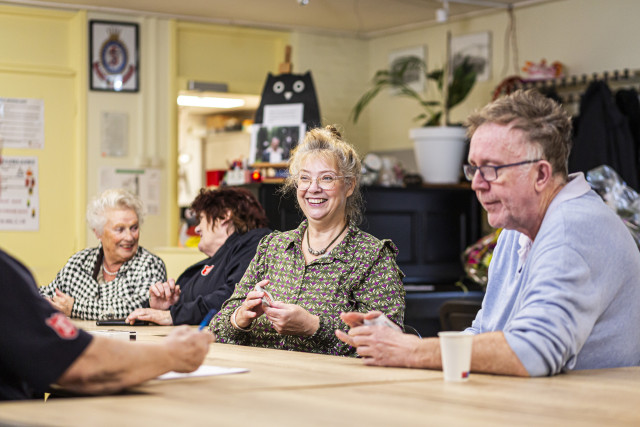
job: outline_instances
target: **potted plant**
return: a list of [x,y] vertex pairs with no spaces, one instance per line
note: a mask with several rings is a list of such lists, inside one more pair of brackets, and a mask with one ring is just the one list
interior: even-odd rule
[[[416,100],[423,111],[413,119],[423,123],[421,128],[410,129],[409,135],[414,141],[414,148],[419,171],[425,181],[431,183],[457,183],[465,150],[466,137],[465,129],[460,126],[452,126],[449,121],[449,110],[463,101],[468,95],[475,84],[477,72],[471,57],[463,57],[454,68],[451,80],[447,79],[447,67],[427,72],[426,62],[415,56],[408,56],[400,59],[392,64],[391,68],[377,71],[373,79],[373,85],[359,100],[352,110],[352,117],[355,124],[365,108],[377,95],[382,89],[391,88],[398,95]],[[423,73],[428,81],[434,81],[442,100],[429,100],[409,86],[406,76],[417,73]]]

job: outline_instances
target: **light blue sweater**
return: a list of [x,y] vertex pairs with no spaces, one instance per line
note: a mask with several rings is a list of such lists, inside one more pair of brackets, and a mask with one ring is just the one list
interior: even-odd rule
[[640,364],[640,253],[629,232],[618,217],[588,185],[581,173],[570,176],[571,180],[558,194],[549,207],[538,233],[522,266],[519,266],[520,233],[507,229],[501,233],[489,269],[489,281],[482,307],[469,331],[476,333],[503,331],[506,340],[531,376],[553,375],[566,370],[617,367]]

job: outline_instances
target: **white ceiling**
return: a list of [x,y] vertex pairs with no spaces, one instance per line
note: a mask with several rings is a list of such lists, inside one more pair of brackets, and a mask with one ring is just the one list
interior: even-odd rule
[[[306,6],[299,5],[302,0],[58,0],[52,1],[42,0],[0,0],[1,3],[28,5],[40,7],[50,7],[131,14],[160,16],[185,20],[237,25],[264,28],[340,33],[368,37],[436,24],[435,16],[436,10],[442,7],[442,0],[309,0]],[[450,20],[496,11],[496,7],[505,9],[510,3],[516,8],[538,3],[559,0],[449,0]]]

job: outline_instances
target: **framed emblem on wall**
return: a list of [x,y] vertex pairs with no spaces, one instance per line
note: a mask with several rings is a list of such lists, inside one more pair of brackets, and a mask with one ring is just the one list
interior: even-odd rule
[[89,44],[90,72],[90,89],[100,91],[129,92],[139,92],[139,67],[138,24],[121,22],[91,20],[89,24],[90,40]]

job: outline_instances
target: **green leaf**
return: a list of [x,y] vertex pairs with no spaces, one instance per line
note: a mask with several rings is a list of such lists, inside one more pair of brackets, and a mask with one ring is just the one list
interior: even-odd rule
[[477,75],[469,57],[464,57],[462,61],[453,71],[452,79],[449,83],[447,100],[428,100],[405,83],[408,73],[419,73],[425,76],[428,81],[434,81],[442,99],[443,96],[444,69],[437,69],[427,73],[426,65],[422,59],[414,56],[407,56],[395,61],[388,70],[380,70],[376,72],[372,80],[372,86],[358,101],[351,111],[352,122],[356,123],[363,111],[379,93],[384,88],[394,89],[396,95],[416,100],[424,111],[413,119],[416,120],[425,120],[424,126],[430,126],[439,125],[443,114],[442,107],[449,109],[457,105],[465,99],[473,88]]

